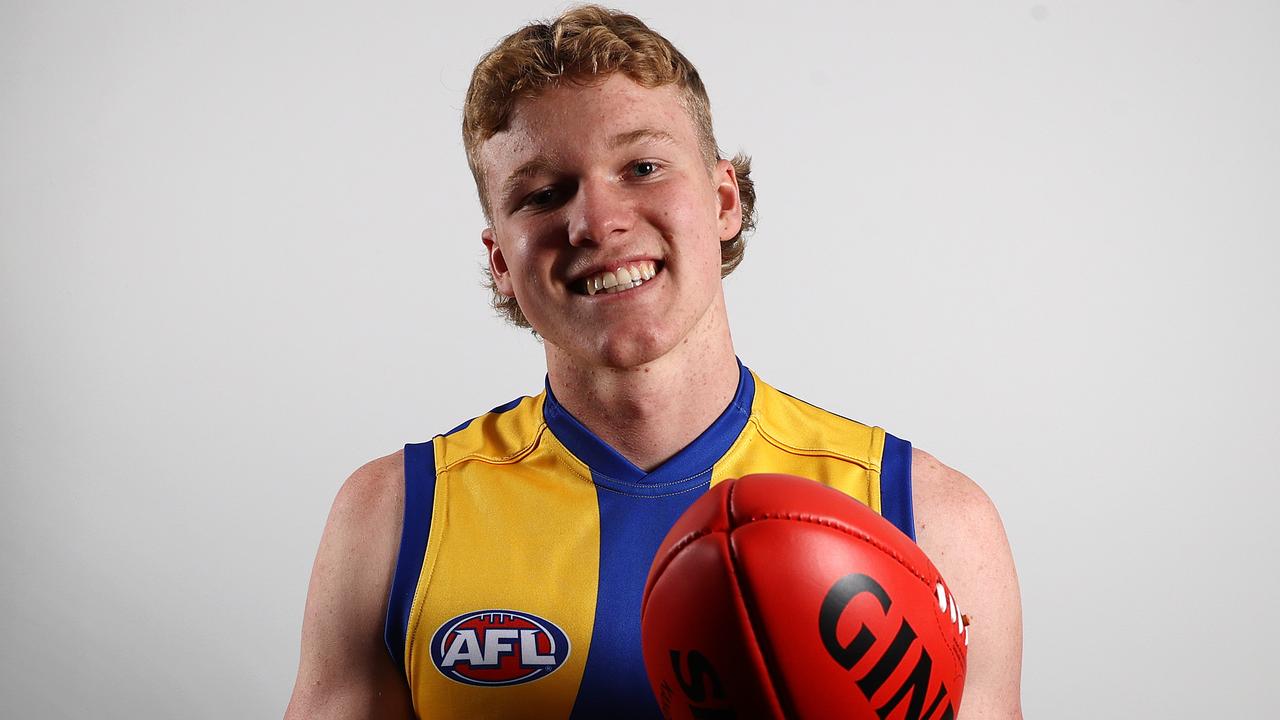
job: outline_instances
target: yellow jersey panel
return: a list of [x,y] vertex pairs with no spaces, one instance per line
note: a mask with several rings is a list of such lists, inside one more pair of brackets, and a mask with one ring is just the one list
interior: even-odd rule
[[884,430],[840,417],[774,389],[755,377],[756,391],[752,410],[746,427],[736,443],[716,465],[712,480],[713,485],[724,479],[757,473],[783,473],[801,476],[837,488],[880,513],[880,462],[885,436]]
[[[471,718],[568,717],[584,669],[594,621],[599,531],[594,488],[587,467],[563,451],[548,448],[558,444],[541,420],[541,396],[527,399],[510,412],[486,415],[435,445],[436,475],[431,531],[412,609],[404,656],[419,716]],[[516,611],[551,620],[562,630],[569,645],[561,664],[536,682],[506,683],[501,660],[513,657],[502,652],[516,643],[484,646],[481,635],[471,648],[455,643],[455,653],[491,653],[496,672],[449,675],[438,671],[429,642],[435,629],[468,613]],[[451,648],[435,647],[436,660],[443,661]],[[517,631],[508,631],[513,641],[521,639]]]

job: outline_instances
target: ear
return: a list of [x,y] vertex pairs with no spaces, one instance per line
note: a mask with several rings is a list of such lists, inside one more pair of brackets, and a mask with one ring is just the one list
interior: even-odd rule
[[485,246],[489,263],[489,268],[493,279],[494,285],[499,293],[508,297],[514,297],[514,292],[510,278],[510,273],[500,247],[495,238],[493,229],[489,227],[483,230],[481,234],[482,242]]
[[739,233],[742,227],[742,212],[738,182],[733,164],[728,160],[722,159],[717,161],[713,175],[719,207],[718,211],[719,233],[721,241],[729,240]]

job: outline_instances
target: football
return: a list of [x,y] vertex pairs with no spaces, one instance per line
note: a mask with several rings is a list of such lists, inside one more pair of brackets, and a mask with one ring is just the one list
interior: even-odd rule
[[642,647],[650,682],[665,718],[882,719],[948,720],[958,712],[964,683],[969,628],[943,578],[918,545],[873,510],[842,492],[810,480],[786,475],[753,475],[718,483],[686,511],[669,532],[656,555],[644,591],[642,607]]

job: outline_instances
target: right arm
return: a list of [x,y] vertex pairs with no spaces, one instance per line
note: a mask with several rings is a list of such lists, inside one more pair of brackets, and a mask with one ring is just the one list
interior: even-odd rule
[[342,486],[332,506],[313,568],[304,614],[299,671],[284,720],[348,720],[386,718],[411,720],[415,717],[403,672],[388,654],[383,638],[387,602],[397,557],[403,520],[404,484],[403,450],[361,466]]

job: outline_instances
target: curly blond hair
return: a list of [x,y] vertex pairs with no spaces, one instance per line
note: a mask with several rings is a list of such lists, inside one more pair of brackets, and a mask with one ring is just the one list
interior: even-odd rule
[[[697,131],[701,150],[709,167],[721,157],[713,135],[710,101],[695,67],[666,38],[649,28],[636,16],[594,5],[572,8],[551,22],[533,23],[507,36],[481,59],[473,71],[463,110],[463,137],[468,163],[477,187],[487,222],[493,222],[483,169],[478,157],[481,145],[506,127],[517,100],[535,97],[542,91],[564,81],[607,76],[619,71],[646,89],[675,84]],[[742,213],[742,228],[733,238],[721,242],[721,277],[726,276],[740,264],[745,250],[745,235],[755,227],[755,190],[750,175],[750,157],[738,153],[731,161],[737,175]],[[526,329],[531,326],[513,298],[499,293],[487,268],[487,280],[494,308],[512,324]]]

